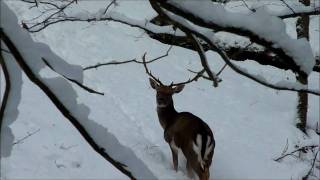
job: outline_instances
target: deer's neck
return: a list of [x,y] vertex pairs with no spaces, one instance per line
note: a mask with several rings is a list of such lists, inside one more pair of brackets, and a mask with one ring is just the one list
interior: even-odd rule
[[157,107],[158,118],[159,118],[160,123],[164,130],[168,128],[168,127],[174,123],[175,119],[175,118],[178,113],[175,109],[173,103],[171,103],[171,104],[165,107]]

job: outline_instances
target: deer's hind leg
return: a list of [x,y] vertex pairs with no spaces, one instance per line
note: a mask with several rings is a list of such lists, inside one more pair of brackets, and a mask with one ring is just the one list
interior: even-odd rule
[[194,174],[192,165],[190,161],[191,160],[187,160],[186,166],[187,172],[188,177],[190,178],[194,178]]

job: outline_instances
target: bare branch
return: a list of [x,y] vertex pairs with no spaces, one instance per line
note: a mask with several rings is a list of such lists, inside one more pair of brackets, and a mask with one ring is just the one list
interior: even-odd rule
[[314,11],[302,12],[291,13],[278,16],[279,18],[284,19],[288,18],[292,18],[305,15],[306,16],[316,15],[320,15],[320,8],[316,8]]
[[221,69],[217,74],[217,76],[219,76],[227,66],[226,62],[223,67]]
[[98,63],[94,65],[88,66],[83,68],[84,72],[86,70],[94,69],[97,69],[98,67],[112,65],[117,65],[130,63],[134,62],[136,63],[140,63],[140,61],[138,61],[135,59],[130,59],[132,60],[120,61],[113,60],[106,63]]
[[311,174],[311,173],[315,166],[316,158],[317,160],[317,155],[319,154],[320,150],[319,148],[318,150],[314,156],[314,158],[312,162],[311,166],[307,174],[303,177],[302,176],[302,180],[308,180],[308,178]]
[[44,62],[49,68],[57,73],[63,77],[71,82],[76,84],[77,85],[81,88],[87,91],[87,92],[101,95],[104,95],[104,93],[96,91],[90,88],[75,80],[67,77],[66,76],[59,73],[55,70],[45,58],[42,58],[42,59]]
[[[201,76],[202,78],[207,80],[212,81],[209,77],[204,75],[205,74],[201,74],[200,78]],[[191,70],[192,69],[188,69],[189,72],[193,73],[198,74],[199,72]],[[221,78],[219,82],[223,81],[221,80]],[[204,69],[203,70],[205,73]],[[200,70],[200,72],[201,72],[201,71]]]
[[[143,61],[139,61],[135,59],[130,59],[132,60],[120,61],[113,60],[106,63],[99,63],[95,65],[88,66],[83,68],[84,72],[86,70],[93,69],[97,69],[98,67],[112,65],[118,65],[130,63],[134,63],[143,64]],[[169,53],[171,50],[173,46],[174,45],[170,45],[170,46],[164,55],[162,55],[158,57],[157,57],[145,62],[146,64],[151,63],[158,60],[163,58],[169,55]]]
[[319,145],[311,145],[307,146],[304,146],[297,149],[291,152],[284,154],[279,157],[273,160],[278,162],[279,162],[279,161],[288,156],[292,155],[297,152],[303,151],[304,152],[309,149],[313,149],[317,147],[319,147]]
[[213,86],[216,87],[218,86],[218,82],[220,82],[219,78],[210,68],[209,64],[208,64],[206,56],[204,51],[201,45],[194,35],[189,33],[187,33],[188,36],[192,41],[195,47],[196,48],[200,58],[201,62],[202,65],[204,69],[208,75],[208,76],[213,82]]
[[251,9],[248,5],[245,0],[241,0],[247,9],[251,10],[249,11],[255,12],[255,9]]
[[117,0],[112,0],[108,5],[105,10],[104,13],[105,14],[106,14],[109,8],[113,5],[115,5]]
[[[52,6],[58,9],[61,8],[59,6],[54,3],[49,2],[41,1],[40,4],[43,4]],[[27,3],[35,4],[38,2],[35,2],[35,0],[34,1],[30,0],[20,0]]]
[[295,14],[297,13],[292,9],[292,7],[288,5],[290,4],[287,4],[285,0],[279,0],[284,4]]
[[25,139],[26,139],[30,137],[40,131],[40,129],[35,130],[34,132],[30,133],[29,132],[26,134],[29,134],[24,137],[20,139],[19,139],[12,144],[14,145],[22,143]]

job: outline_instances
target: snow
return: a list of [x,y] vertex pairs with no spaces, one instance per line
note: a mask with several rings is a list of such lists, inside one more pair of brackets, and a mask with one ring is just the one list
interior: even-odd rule
[[[213,131],[217,143],[210,173],[213,179],[296,179],[304,174],[309,166],[308,162],[291,159],[279,163],[272,160],[279,156],[288,138],[289,151],[293,149],[295,144],[314,143],[318,137],[312,130],[309,138],[295,128],[296,92],[278,91],[266,88],[238,75],[228,68],[221,74],[222,81],[219,88],[212,88],[212,83],[203,80],[187,85],[180,94],[173,97],[177,111],[189,111],[205,120]],[[78,114],[90,132],[95,131],[100,133],[93,133],[99,144],[106,144],[106,149],[119,159],[126,161],[135,172],[139,173],[138,177],[154,177],[158,179],[186,179],[185,163],[179,161],[178,172],[173,171],[170,148],[163,138],[163,131],[157,118],[155,96],[154,91],[149,86],[148,77],[144,72],[143,66],[138,64],[128,64],[119,66],[107,66],[87,71],[73,77],[99,91],[104,92],[105,96],[92,95],[81,89],[62,80],[60,76],[43,67],[39,73],[53,89],[58,85],[60,89],[55,90],[68,106],[72,107],[73,113]],[[47,178],[62,179],[122,179],[127,178],[94,152],[71,125],[56,109],[40,89],[35,87],[23,74],[22,93],[16,120],[10,126],[14,136],[14,142],[39,129],[41,130],[13,148],[10,157],[2,158],[1,176],[10,179],[18,178],[41,179]],[[95,24],[79,23],[64,23],[55,25],[31,36],[34,40],[48,45],[60,57],[73,67],[82,67],[112,60],[140,59],[144,52],[148,52],[148,59],[164,54],[169,47],[149,38],[139,30],[116,23],[99,23]],[[196,52],[174,47],[167,58],[148,65],[153,74],[157,76],[165,83],[184,80],[191,75],[186,69],[200,69],[200,62]],[[236,64],[245,67],[252,72],[266,76],[270,80],[279,81],[284,78],[294,79],[294,75],[289,72],[281,72],[266,66],[262,67],[252,61]],[[145,2],[120,1],[121,13],[130,12],[144,20],[146,14],[153,14],[145,8]],[[309,124],[312,128],[319,119],[319,97],[310,95],[309,116]],[[23,19],[35,16],[36,12],[31,13],[27,6],[20,2],[5,1],[17,14],[19,19]],[[217,53],[209,52],[207,56],[211,68],[216,72],[224,65]],[[310,88],[319,88],[319,74],[311,73],[309,78]],[[102,8],[100,3],[80,2],[89,7]]]

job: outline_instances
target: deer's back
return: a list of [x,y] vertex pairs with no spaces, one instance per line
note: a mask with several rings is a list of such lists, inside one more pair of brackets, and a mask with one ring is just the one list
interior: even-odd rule
[[173,136],[176,142],[176,143],[179,147],[186,146],[190,143],[190,138],[191,140],[192,138],[195,143],[198,134],[205,136],[210,136],[213,140],[213,136],[212,132],[207,124],[198,117],[188,112],[181,112],[176,115],[175,119],[175,123],[171,125],[172,126],[168,129]]

